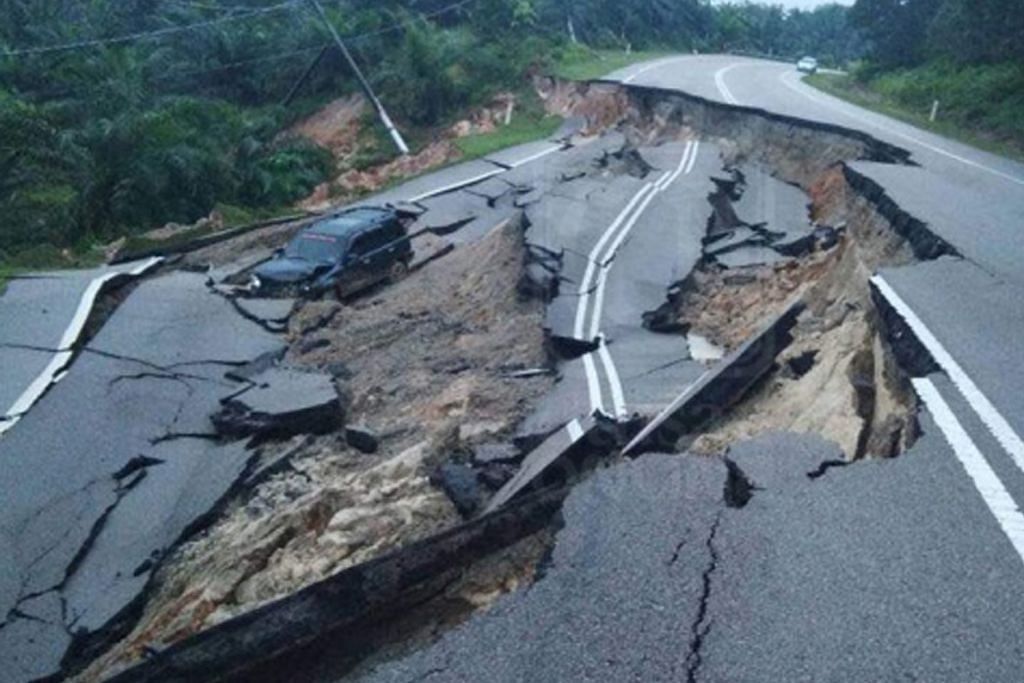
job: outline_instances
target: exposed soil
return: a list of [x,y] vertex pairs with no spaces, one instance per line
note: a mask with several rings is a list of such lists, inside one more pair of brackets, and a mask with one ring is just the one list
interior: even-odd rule
[[334,100],[310,116],[289,128],[288,134],[301,136],[331,151],[338,163],[342,163],[356,153],[362,118],[368,109],[368,103],[360,92]]
[[311,195],[299,204],[302,208],[309,210],[320,210],[382,189],[391,182],[403,178],[414,176],[458,159],[461,154],[450,138],[442,138],[427,145],[417,153],[395,158],[387,162],[364,169],[349,169],[344,171],[334,179],[318,186]]
[[[81,677],[86,681],[141,657],[147,647],[170,643],[388,551],[452,526],[460,519],[448,498],[430,483],[429,475],[439,463],[464,456],[472,445],[508,434],[533,401],[550,389],[551,378],[505,379],[504,372],[546,364],[539,305],[519,300],[514,289],[523,268],[523,234],[518,223],[506,223],[481,240],[352,306],[327,301],[307,303],[292,319],[287,364],[330,369],[349,399],[348,424],[366,426],[380,438],[379,450],[371,456],[351,448],[340,433],[300,443],[289,467],[240,497],[222,517],[200,537],[180,547],[158,575],[154,591],[135,630]],[[466,601],[479,606],[519,580],[511,578],[487,589],[464,588]],[[296,447],[292,444],[276,444],[264,449]]]
[[720,285],[722,274],[710,279],[710,292],[695,291],[688,299],[732,309],[741,325],[729,326],[727,317],[713,313],[694,322],[697,330],[731,348],[744,337],[733,333],[756,320],[758,311],[769,317],[782,309],[787,293],[802,291],[807,307],[794,331],[794,341],[779,354],[775,367],[740,404],[712,424],[688,446],[692,451],[707,454],[724,454],[730,444],[770,431],[812,432],[837,443],[850,460],[866,457],[892,457],[905,451],[917,439],[916,400],[879,331],[867,284],[870,273],[863,264],[859,243],[846,236],[830,252],[815,254],[799,266],[780,270],[763,269],[744,284]]
[[368,139],[367,130],[369,108],[362,95],[354,95],[336,100],[293,127],[290,132],[302,136],[332,151],[338,175],[316,187],[309,196],[297,204],[301,208],[316,212],[379,190],[398,180],[411,177],[458,160],[462,154],[453,141],[465,136],[492,132],[515,113],[516,95],[509,93],[497,93],[487,105],[474,110],[465,118],[434,133],[432,141],[413,154],[366,166],[357,163],[358,157],[373,151],[371,147],[381,144],[380,139]]

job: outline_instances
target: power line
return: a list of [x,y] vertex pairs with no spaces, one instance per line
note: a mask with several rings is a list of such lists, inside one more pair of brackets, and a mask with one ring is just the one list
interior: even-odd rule
[[[332,46],[330,41],[321,44],[282,53],[279,52],[223,64],[213,67],[173,73],[167,73],[147,80],[151,82],[162,82],[223,71],[252,64],[289,59]],[[350,34],[342,37],[349,42],[356,42],[404,29],[408,22],[403,19],[381,28],[357,34]],[[419,18],[428,19],[449,13],[475,3],[480,0],[460,0],[460,1],[427,13],[418,14]],[[256,11],[242,15],[234,15],[211,22],[203,22],[174,28],[181,31],[216,23],[222,23],[224,19],[232,19],[245,18]],[[261,9],[258,13],[265,13],[293,6],[297,0],[292,0],[288,2]],[[42,94],[45,90],[18,90],[22,95],[31,95]],[[73,49],[65,46],[52,46],[48,48],[33,48],[37,50],[54,51],[58,48]],[[98,41],[83,41],[83,47],[87,47]],[[120,39],[106,39],[111,42]]]
[[60,44],[10,50],[5,50],[2,56],[21,56],[62,52],[107,45],[127,43],[156,38],[227,23],[264,15],[292,8],[297,0],[290,0],[280,4],[195,23],[107,38],[84,40]]
[[[270,61],[278,61],[321,50],[332,45],[330,41],[318,45],[294,50],[283,53],[276,53],[223,64],[211,68],[194,70],[177,73],[170,73],[151,80],[160,81],[177,78],[200,75],[228,70],[241,66]],[[382,28],[357,34],[342,36],[346,42],[355,42],[397,31],[405,27],[407,22],[402,21],[394,23]],[[430,19],[459,9],[480,0],[461,0],[461,1],[428,13],[422,13],[418,17]]]

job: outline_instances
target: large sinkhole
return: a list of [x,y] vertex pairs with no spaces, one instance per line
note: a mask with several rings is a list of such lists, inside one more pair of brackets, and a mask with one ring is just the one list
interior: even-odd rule
[[[356,594],[373,609],[349,625],[349,646],[332,668],[342,675],[387,651],[427,642],[504,594],[543,576],[544,559],[554,540],[560,499],[500,510],[507,517],[480,515],[462,525],[450,489],[491,476],[496,490],[525,470],[522,459],[551,436],[573,431],[560,422],[516,440],[515,428],[555,389],[547,371],[597,349],[586,341],[553,359],[545,353],[541,311],[565,285],[565,265],[573,261],[585,271],[587,260],[543,244],[525,243],[517,222],[455,254],[444,269],[425,270],[365,303],[343,308],[329,301],[305,304],[294,317],[288,358],[326,368],[351,391],[348,420],[379,422],[382,452],[372,456],[347,447],[342,437],[301,443],[288,471],[242,494],[205,533],[174,549],[129,631],[88,670],[84,679],[137,661],[150,642],[177,642],[276,601],[311,611],[293,616],[318,634],[322,612],[294,600],[300,589],[364,571],[390,572],[414,557],[426,568],[401,575],[407,583],[366,580]],[[719,368],[765,324],[798,299],[805,305],[783,345],[773,349],[770,363],[673,443],[674,451],[725,456],[731,445],[769,431],[812,432],[839,445],[848,460],[899,456],[918,438],[916,398],[892,348],[885,321],[873,303],[869,279],[878,269],[949,251],[925,230],[905,231],[855,184],[845,162],[861,159],[906,164],[908,154],[858,133],[741,110],[668,93],[607,84],[537,83],[548,110],[578,122],[575,146],[613,131],[625,144],[600,156],[582,158],[546,191],[498,188],[516,210],[559,196],[563,207],[583,205],[606,176],[655,183],[652,165],[639,151],[690,139],[712,142],[722,155],[706,205],[707,222],[696,266],[676,282],[657,282],[654,307],[634,323],[639,332],[680,336],[692,362]],[[618,451],[609,447],[598,453],[578,453],[569,487]],[[474,509],[485,509],[480,492],[471,486]],[[252,651],[252,667],[268,655]],[[430,564],[447,552],[448,565]],[[448,488],[437,486],[437,465]]]

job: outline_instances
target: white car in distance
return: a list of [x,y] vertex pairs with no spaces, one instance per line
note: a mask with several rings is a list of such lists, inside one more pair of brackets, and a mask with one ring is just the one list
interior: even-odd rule
[[798,61],[797,66],[798,71],[809,74],[813,74],[817,72],[818,68],[817,60],[811,57],[804,57]]

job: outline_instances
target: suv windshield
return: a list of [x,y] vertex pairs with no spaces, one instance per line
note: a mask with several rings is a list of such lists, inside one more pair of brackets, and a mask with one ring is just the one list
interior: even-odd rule
[[285,256],[316,262],[330,262],[335,260],[344,252],[344,243],[340,238],[318,233],[303,233],[293,240],[285,249]]

